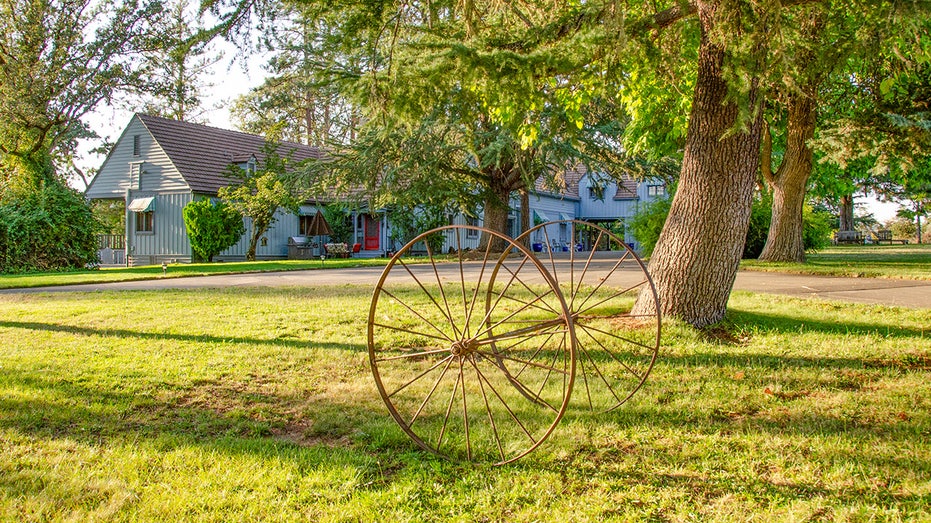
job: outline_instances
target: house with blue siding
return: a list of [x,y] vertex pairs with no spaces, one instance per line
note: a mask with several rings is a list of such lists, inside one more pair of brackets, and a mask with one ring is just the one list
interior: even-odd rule
[[[255,168],[264,160],[265,139],[261,136],[140,114],[135,114],[85,192],[87,199],[123,201],[125,211],[125,238],[122,249],[104,263],[143,265],[191,261],[192,253],[182,214],[183,207],[195,199],[216,197],[218,189],[234,182],[228,175],[230,167]],[[580,219],[603,224],[627,220],[635,214],[643,203],[664,194],[663,183],[622,178],[620,184],[607,177],[593,175],[580,166],[566,171],[555,188],[539,183],[530,198],[531,224],[562,220]],[[323,201],[303,204],[297,215],[279,211],[274,224],[260,240],[256,253],[258,259],[283,259],[289,256],[289,240],[306,235],[312,218],[319,210]],[[353,241],[358,247],[357,256],[380,256],[400,248],[391,239],[390,211],[361,208],[351,213]],[[295,161],[319,159],[326,154],[322,149],[283,141],[276,152]],[[552,243],[548,248],[558,248],[578,240],[568,238],[568,227],[555,223],[547,226],[546,236]],[[217,260],[243,260],[248,246],[249,223],[247,219],[247,232],[237,244],[217,256]],[[520,234],[520,204],[516,199],[511,202],[508,231],[514,237]],[[481,219],[460,215],[451,217],[450,223],[481,225]],[[476,248],[480,239],[475,233],[462,247]],[[542,243],[544,234],[540,231],[531,242]],[[625,234],[625,241],[632,244],[633,238]]]

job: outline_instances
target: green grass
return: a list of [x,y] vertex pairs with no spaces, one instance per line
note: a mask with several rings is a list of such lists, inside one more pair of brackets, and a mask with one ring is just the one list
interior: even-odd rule
[[372,381],[365,344],[365,324],[371,288],[347,286],[325,288],[69,293],[0,296],[0,520],[9,521],[632,521],[824,521],[898,521],[931,519],[931,329],[929,311],[854,305],[735,293],[726,323],[706,333],[667,324],[661,355],[645,387],[617,412],[597,415],[573,408],[543,446],[513,465],[495,467],[446,462],[417,449],[391,420]]
[[163,272],[161,265],[124,268],[108,268],[62,272],[17,274],[0,274],[0,289],[27,288],[34,287],[100,283],[226,274],[338,268],[366,266],[384,266],[388,259],[370,258],[350,258],[348,259],[329,259],[324,262],[317,260],[294,260],[214,263],[168,264],[167,271]]
[[902,279],[931,280],[931,244],[916,245],[895,245],[871,246],[855,245],[833,246],[819,252],[807,254],[805,263],[772,263],[755,260],[742,260],[740,269],[762,271],[849,277],[872,277]]

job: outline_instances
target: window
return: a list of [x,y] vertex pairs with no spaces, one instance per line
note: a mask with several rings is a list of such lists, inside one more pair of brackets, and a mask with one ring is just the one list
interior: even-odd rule
[[666,193],[665,187],[661,185],[649,185],[647,188],[647,194],[651,197],[655,197],[664,196]]
[[135,212],[135,231],[139,233],[150,233],[154,232],[154,211]]
[[310,225],[314,216],[302,215],[299,218],[299,235],[304,236],[308,236],[308,232],[310,231]]
[[[478,220],[476,217],[472,217],[466,216],[466,225],[473,227],[478,227]],[[479,231],[475,229],[467,229],[466,237],[472,239],[479,237]]]
[[605,187],[601,186],[589,186],[589,198],[593,200],[604,200]]
[[140,140],[141,139],[140,135],[134,135],[133,138],[133,156],[137,157],[141,155],[141,151]]

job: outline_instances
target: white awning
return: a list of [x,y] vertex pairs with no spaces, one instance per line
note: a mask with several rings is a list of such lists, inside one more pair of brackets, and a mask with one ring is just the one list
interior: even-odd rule
[[550,221],[546,215],[540,211],[533,209],[533,218],[536,226],[537,225]]
[[574,219],[566,213],[559,213],[559,219],[563,221],[570,221]]
[[145,212],[154,211],[155,207],[155,197],[145,197],[141,198],[136,198],[132,200],[127,209],[132,212]]

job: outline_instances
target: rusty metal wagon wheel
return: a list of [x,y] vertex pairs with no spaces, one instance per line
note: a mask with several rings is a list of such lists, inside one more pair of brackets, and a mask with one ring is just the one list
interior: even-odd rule
[[[529,239],[543,264],[549,271],[564,297],[573,319],[576,333],[579,376],[575,398],[592,411],[603,412],[615,409],[632,397],[642,386],[652,369],[659,349],[661,330],[661,316],[655,287],[643,262],[621,238],[603,227],[579,220],[562,220],[540,224],[530,229],[516,239],[517,244]],[[632,315],[630,311],[639,292],[653,292],[655,307],[645,314]]]
[[[369,313],[368,338],[370,364],[379,392],[395,421],[421,448],[452,459],[504,463],[518,459],[536,448],[550,435],[567,408],[575,374],[575,334],[565,301],[540,261],[514,240],[486,229],[467,226],[448,226],[422,233],[398,251],[389,262],[375,288]],[[430,247],[438,239],[452,252],[444,256]],[[492,235],[487,248],[476,249],[481,234]]]

